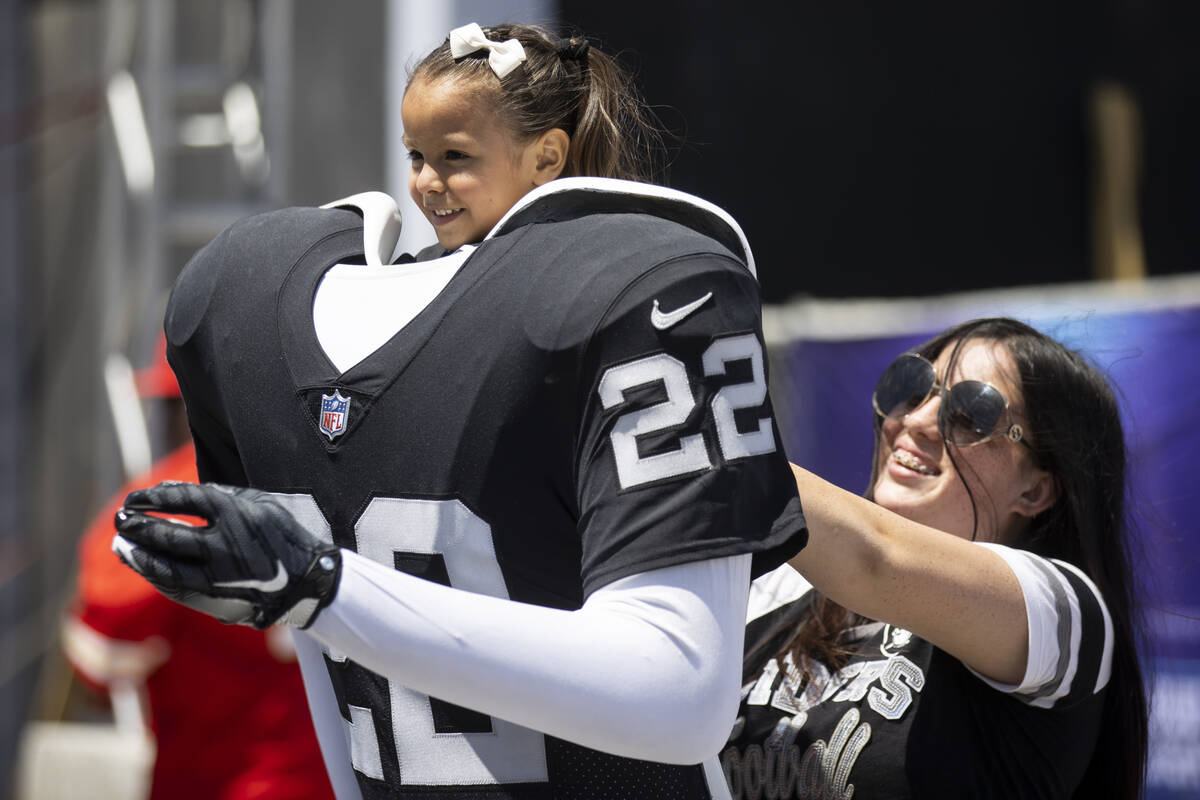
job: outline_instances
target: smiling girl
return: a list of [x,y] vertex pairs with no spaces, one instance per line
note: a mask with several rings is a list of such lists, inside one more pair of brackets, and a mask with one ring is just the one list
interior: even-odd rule
[[[482,81],[478,59],[464,58],[468,44],[451,41],[431,52],[413,69],[401,108],[405,143],[411,163],[408,185],[413,200],[434,227],[439,243],[447,252],[481,240],[524,194],[558,177],[586,176],[643,181],[650,180],[660,136],[622,68],[609,56],[580,37],[560,38],[537,26],[500,25],[487,29],[488,41],[504,48],[506,42],[520,42],[522,62],[504,62],[499,73]],[[507,50],[492,60],[507,58]]]

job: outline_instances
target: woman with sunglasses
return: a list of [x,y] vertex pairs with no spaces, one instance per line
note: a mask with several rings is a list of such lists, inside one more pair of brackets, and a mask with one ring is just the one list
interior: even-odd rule
[[1076,354],[1024,324],[1003,318],[972,321],[946,331],[887,367],[874,392],[877,438],[871,479],[865,500],[794,467],[810,532],[809,545],[786,565],[756,581],[752,590],[743,705],[721,762],[734,797],[913,798],[1138,797],[1143,784],[1148,714],[1137,652],[1138,630],[1123,508],[1125,448],[1116,402],[1104,378]]

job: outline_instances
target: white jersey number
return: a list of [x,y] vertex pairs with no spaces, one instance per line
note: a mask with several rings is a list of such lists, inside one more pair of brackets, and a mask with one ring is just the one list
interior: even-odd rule
[[[548,778],[543,734],[492,717],[490,733],[435,733],[430,697],[389,681],[391,718],[402,784],[445,785],[545,782]],[[396,553],[442,555],[452,587],[505,599],[509,596],[496,556],[490,526],[457,500],[433,500],[377,497],[373,499],[354,526],[358,553],[394,569]],[[371,709],[349,705],[351,719],[345,721],[354,770],[377,780],[383,780],[380,746]],[[332,531],[312,498],[306,495],[275,494],[306,528],[325,541],[332,542]],[[332,661],[345,661],[345,655],[326,649]]]
[[[625,403],[627,391],[657,383],[663,387],[667,399],[652,406],[629,411],[618,417],[610,434],[621,489],[706,470],[713,466],[702,434],[680,435],[677,448],[667,452],[643,456],[639,454],[638,441],[644,436],[661,433],[684,424],[697,405],[684,364],[666,353],[660,353],[608,368],[599,382],[598,393],[605,410]],[[769,417],[759,417],[755,431],[741,432],[736,426],[734,413],[739,410],[761,407],[766,400],[767,389],[761,344],[753,333],[716,339],[705,351],[702,360],[705,376],[712,377],[724,375],[729,364],[740,361],[750,361],[751,380],[722,387],[712,398],[710,405],[717,433],[717,445],[725,462],[775,452],[773,424]]]

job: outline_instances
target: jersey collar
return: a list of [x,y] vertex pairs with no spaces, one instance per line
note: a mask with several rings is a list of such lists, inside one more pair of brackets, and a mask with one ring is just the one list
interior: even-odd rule
[[757,278],[755,263],[747,238],[733,217],[716,205],[688,193],[652,184],[607,178],[569,177],[553,180],[527,193],[506,213],[484,239],[489,239],[533,222],[546,221],[574,213],[643,213],[671,220],[711,237],[742,259],[751,274]]

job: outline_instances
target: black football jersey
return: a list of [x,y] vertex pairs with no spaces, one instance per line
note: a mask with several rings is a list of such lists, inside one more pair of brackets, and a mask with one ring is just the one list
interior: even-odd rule
[[[575,188],[541,197],[478,246],[436,299],[384,345],[344,373],[333,366],[318,343],[312,320],[313,296],[327,268],[362,258],[363,222],[353,211],[292,208],[237,222],[191,260],[176,283],[166,315],[169,358],[183,390],[202,479],[275,491],[315,533],[392,567],[458,588],[561,609],[577,609],[591,591],[624,576],[694,560],[753,552],[756,575],[784,561],[805,542],[804,521],[769,403],[757,284],[736,230],[710,212],[679,200]],[[355,737],[369,726],[379,761],[355,766],[364,798],[707,797],[700,768],[660,765],[604,754],[522,729],[508,748],[489,717],[406,691],[336,653],[325,658],[343,717]],[[458,759],[474,736],[489,751],[486,758]]]
[[748,662],[755,665],[744,688],[739,716],[720,760],[733,798],[815,798],[1058,798],[1071,797],[1091,758],[1108,688],[1095,689],[1104,662],[1105,616],[1092,589],[1062,563],[1044,560],[1044,566],[1062,577],[1061,618],[1055,630],[1063,652],[1052,681],[1025,694],[998,691],[950,655],[905,629],[879,622],[866,622],[847,631],[841,642],[852,650],[847,664],[835,671],[811,662],[807,678],[791,652],[779,653],[809,613],[814,598],[811,592],[760,617],[747,639]]

